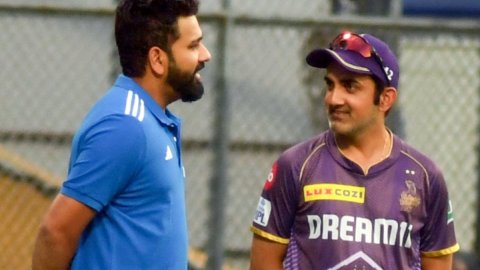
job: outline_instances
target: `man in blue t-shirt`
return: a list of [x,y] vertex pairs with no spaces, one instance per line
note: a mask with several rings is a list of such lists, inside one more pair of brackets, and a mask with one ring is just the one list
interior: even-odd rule
[[150,1],[124,0],[116,8],[115,34],[123,75],[119,76],[112,87],[93,107],[74,136],[67,178],[45,217],[38,234],[33,257],[33,269],[143,269],[187,269],[188,238],[185,205],[185,174],[181,154],[181,121],[167,109],[167,105],[179,99],[189,102],[201,99],[204,89],[198,72],[212,56],[202,42],[202,32],[196,17],[198,10],[198,0],[154,0]]
[[385,43],[372,35],[346,32],[336,37],[329,48],[313,50],[307,57],[307,63],[313,67],[326,68],[324,100],[330,129],[285,151],[274,164],[262,192],[252,226],[254,235],[251,254],[251,270],[308,269],[337,270],[356,269],[395,270],[446,270],[452,268],[452,254],[459,249],[455,236],[451,205],[442,172],[430,159],[407,144],[385,127],[385,118],[396,101],[399,75],[399,67],[395,56]]

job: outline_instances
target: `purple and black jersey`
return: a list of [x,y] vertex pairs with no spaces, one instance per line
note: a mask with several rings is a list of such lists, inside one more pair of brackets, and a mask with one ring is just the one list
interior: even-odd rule
[[285,269],[329,269],[333,270],[354,269],[376,270],[421,269],[421,256],[439,256],[452,253],[460,249],[455,238],[452,210],[446,186],[441,172],[432,161],[394,135],[389,157],[371,167],[366,175],[359,166],[342,155],[336,145],[333,132],[327,131],[315,137],[295,146],[283,153],[274,165],[264,187],[253,222],[252,231],[256,234],[276,242],[288,244],[287,253],[284,262]]

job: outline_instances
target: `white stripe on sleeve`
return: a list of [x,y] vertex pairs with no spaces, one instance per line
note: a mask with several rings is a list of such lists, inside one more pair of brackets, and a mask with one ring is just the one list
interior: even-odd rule
[[138,118],[138,120],[142,122],[144,118],[145,112],[144,102],[143,99],[140,99],[140,112]]
[[135,94],[134,99],[134,101],[132,113],[131,115],[135,117],[139,116],[138,115],[139,102],[139,98],[138,94]]
[[132,90],[129,90],[128,93],[125,106],[125,111],[123,112],[127,115],[130,115],[131,109],[131,104],[132,100],[133,92]]

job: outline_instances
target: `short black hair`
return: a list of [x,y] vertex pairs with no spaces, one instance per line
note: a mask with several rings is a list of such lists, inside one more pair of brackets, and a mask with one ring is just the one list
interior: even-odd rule
[[179,17],[195,16],[198,12],[198,0],[123,0],[119,4],[116,10],[115,21],[115,39],[117,46],[123,74],[130,77],[139,77],[145,74],[146,61],[148,52],[151,47],[156,46],[170,54],[170,49],[171,43],[179,37],[177,21]]

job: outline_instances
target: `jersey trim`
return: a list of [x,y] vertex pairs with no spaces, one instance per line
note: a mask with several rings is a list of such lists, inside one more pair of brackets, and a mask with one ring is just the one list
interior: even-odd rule
[[422,255],[426,257],[435,257],[447,255],[457,252],[460,248],[459,244],[458,243],[453,246],[448,248],[436,251],[426,252],[422,252]]
[[259,229],[252,226],[250,229],[252,232],[262,237],[275,242],[283,244],[287,244],[289,243],[289,239],[284,238],[271,234]]
[[311,152],[303,163],[300,172],[299,177],[299,181],[301,181],[302,180],[304,171],[306,166],[315,153],[326,144],[325,143],[324,141],[323,143],[314,148],[312,152]]

